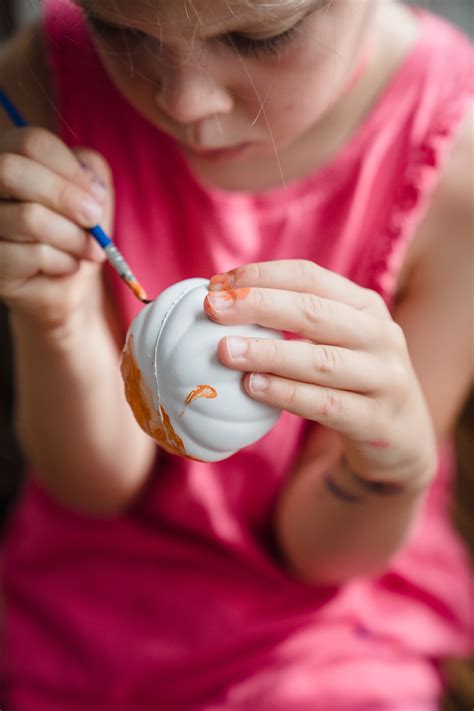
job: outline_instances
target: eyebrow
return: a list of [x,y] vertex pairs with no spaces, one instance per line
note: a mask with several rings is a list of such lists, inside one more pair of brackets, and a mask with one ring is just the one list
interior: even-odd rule
[[[311,0],[289,0],[280,5],[276,5],[273,3],[264,4],[256,7],[270,10],[265,20],[271,19],[274,20],[284,20],[296,14],[302,17],[310,10],[317,10],[330,0]],[[99,15],[88,6],[88,0],[84,1],[80,0],[79,5],[88,20],[119,29],[134,29],[139,30],[141,25],[145,24],[145,20],[142,21],[124,18],[125,22],[124,24]],[[225,31],[226,34],[233,34],[244,33],[249,27],[252,22],[257,22],[261,17],[246,18],[246,23],[237,28],[230,28]],[[237,18],[237,15],[231,14],[230,19]],[[221,33],[223,32],[212,33],[211,37]],[[146,24],[151,24],[147,20]],[[270,15],[272,10],[275,11]]]

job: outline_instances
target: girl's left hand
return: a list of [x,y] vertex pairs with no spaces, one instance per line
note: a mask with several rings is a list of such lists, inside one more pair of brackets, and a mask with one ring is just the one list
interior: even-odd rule
[[279,340],[259,338],[224,337],[218,344],[218,357],[228,367],[249,373],[244,379],[244,387],[250,397],[319,423],[340,433],[345,456],[351,469],[365,480],[424,487],[433,477],[436,459],[436,443],[431,421],[418,380],[413,369],[402,329],[392,318],[382,298],[375,292],[359,286],[347,279],[306,260],[283,260],[250,264],[213,277],[204,304],[205,312],[212,320],[224,324],[253,324],[294,333],[303,340]]

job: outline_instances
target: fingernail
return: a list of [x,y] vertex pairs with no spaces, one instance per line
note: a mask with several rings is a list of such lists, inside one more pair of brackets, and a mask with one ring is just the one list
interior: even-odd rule
[[232,358],[236,358],[242,356],[247,350],[247,342],[245,339],[237,337],[227,337],[226,340],[227,348],[229,353]]
[[249,380],[249,386],[251,391],[256,392],[261,392],[267,389],[269,385],[269,381],[266,377],[261,374],[257,373],[252,373]]
[[94,179],[89,188],[90,193],[102,204],[105,200],[107,192],[105,185],[100,181],[98,179]]
[[80,214],[83,220],[87,222],[92,222],[97,223],[102,215],[103,210],[101,205],[96,202],[92,200],[84,200],[81,205],[80,210]]
[[222,310],[230,308],[233,304],[234,299],[232,295],[228,292],[218,292],[216,293],[208,293],[207,298],[211,306],[215,310]]

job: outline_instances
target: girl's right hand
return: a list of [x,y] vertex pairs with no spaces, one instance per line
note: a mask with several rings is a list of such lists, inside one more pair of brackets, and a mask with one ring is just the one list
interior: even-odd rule
[[100,223],[107,233],[111,230],[113,202],[113,191],[110,170],[104,159],[98,154],[86,149],[70,149],[54,134],[44,129],[32,127],[9,130],[0,137],[0,298],[4,300],[12,313],[20,313],[41,327],[54,328],[65,325],[74,314],[97,306],[94,302],[100,282],[100,266],[105,258],[104,252],[85,229]]

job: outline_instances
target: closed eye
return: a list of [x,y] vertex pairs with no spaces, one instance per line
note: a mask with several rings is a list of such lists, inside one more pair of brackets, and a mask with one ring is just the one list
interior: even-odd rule
[[120,37],[129,37],[138,40],[147,38],[147,34],[140,30],[111,23],[103,21],[91,15],[87,15],[87,21],[93,33],[99,37],[106,39],[112,39]]
[[[232,48],[243,56],[256,57],[262,55],[275,55],[294,37],[301,20],[283,32],[267,38],[255,38],[243,33],[233,32],[216,38]],[[92,15],[87,15],[87,21],[94,35],[107,41],[130,39],[136,43],[149,37],[146,33],[137,29],[111,23],[102,20]]]
[[241,54],[247,56],[258,56],[264,54],[276,54],[281,50],[283,46],[291,40],[296,33],[298,22],[285,31],[277,35],[266,38],[253,38],[247,35],[238,33],[231,33],[222,37],[223,41],[232,47]]

